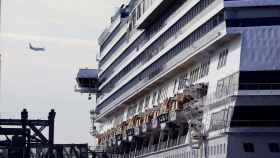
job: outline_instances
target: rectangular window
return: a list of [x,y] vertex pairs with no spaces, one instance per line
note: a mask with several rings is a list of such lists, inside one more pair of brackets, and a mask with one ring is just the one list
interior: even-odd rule
[[254,145],[253,143],[243,143],[243,147],[245,152],[255,152]]
[[210,61],[209,61],[207,62],[206,62],[200,65],[199,79],[204,77],[208,75],[209,71],[209,69]]
[[127,118],[132,118],[130,117],[134,116],[135,112],[136,114],[137,106],[133,105],[129,107],[128,110]]
[[162,91],[164,90],[160,89],[158,92],[157,102],[158,106],[161,102],[163,98],[162,95]]
[[184,88],[187,77],[188,74],[187,73],[185,74],[181,76],[180,75],[179,81],[179,85],[178,89],[180,90]]
[[200,67],[197,67],[193,69],[190,74],[190,80],[192,83],[198,80],[199,78]]
[[143,99],[139,102],[138,107],[138,112],[142,112],[143,111],[144,103],[144,99]]
[[223,110],[222,110],[218,112],[212,114],[211,117],[211,124],[210,129],[213,130],[217,130],[225,128],[226,126],[228,111],[229,110],[225,109]]
[[153,92],[152,105],[154,106],[156,104],[157,96],[157,91],[156,91],[154,92]]
[[275,153],[279,153],[280,151],[279,144],[277,143],[269,143],[269,148],[270,152]]
[[239,73],[235,73],[218,81],[217,82],[216,93],[216,97],[218,98],[226,96],[231,94],[237,90],[238,86],[238,81]]
[[151,96],[147,96],[145,99],[145,108],[148,108],[149,107],[150,97]]
[[138,4],[136,11],[137,15],[137,21],[141,16],[141,4]]
[[227,61],[228,51],[228,49],[223,50],[219,55],[219,58],[218,65],[217,69],[219,69],[225,66]]
[[174,82],[173,93],[174,95],[177,91],[177,85],[178,79],[175,79]]

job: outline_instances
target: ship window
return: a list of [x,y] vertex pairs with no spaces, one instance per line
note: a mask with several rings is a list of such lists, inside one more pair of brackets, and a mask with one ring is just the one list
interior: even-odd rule
[[166,99],[168,96],[168,88],[166,87],[162,89],[162,101]]
[[218,67],[217,68],[219,69],[224,66],[226,65],[228,53],[228,49],[226,49],[222,51],[219,55]]
[[142,112],[143,111],[144,103],[144,99],[142,99],[139,103],[138,112]]
[[270,152],[277,153],[279,153],[280,151],[279,144],[277,143],[269,143],[269,148]]
[[223,147],[223,152],[225,155],[226,151],[226,144],[224,142]]
[[218,112],[212,114],[211,117],[211,125],[210,129],[213,130],[217,130],[225,128],[226,126],[227,117],[228,111],[229,110],[226,109],[222,110]]
[[209,68],[210,62],[209,60],[208,62],[201,64],[200,69],[199,78],[201,78],[207,76],[209,72]]
[[158,91],[157,104],[159,105],[163,99],[162,94],[163,89],[161,89]]
[[177,89],[177,85],[178,79],[175,79],[174,82],[173,94],[175,94]]
[[141,5],[140,3],[137,7],[137,18],[138,20],[141,16],[141,12],[142,8],[141,9]]
[[156,91],[154,92],[153,93],[152,104],[153,106],[156,105],[157,95],[157,91]]
[[193,69],[190,74],[190,81],[193,82],[197,81],[199,79],[199,75],[200,67],[197,67]]
[[145,99],[145,108],[148,108],[149,106],[150,96],[147,96]]
[[254,145],[253,143],[243,143],[243,147],[245,152],[255,152]]
[[137,106],[133,105],[128,108],[128,112],[127,116],[129,116],[126,118],[130,118],[136,113],[137,107]]
[[217,146],[215,144],[214,146],[214,155],[218,154],[217,150]]
[[180,77],[179,81],[179,85],[178,89],[180,90],[184,88],[186,79],[187,79],[187,75],[189,75],[187,73],[181,76]]
[[238,81],[238,73],[234,73],[234,74],[222,79],[217,82],[216,93],[216,97],[218,98],[226,96],[230,94],[236,90],[238,83],[237,85]]

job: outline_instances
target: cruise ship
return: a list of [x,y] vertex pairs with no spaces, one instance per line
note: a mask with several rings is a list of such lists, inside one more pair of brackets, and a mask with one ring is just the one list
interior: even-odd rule
[[103,31],[98,39],[100,49],[97,53],[98,69],[80,69],[77,78],[77,92],[89,94],[89,99],[96,96],[96,105],[91,113],[93,124],[92,134],[96,139],[96,150],[103,150],[102,157],[117,158],[265,158],[280,158],[280,0],[130,0],[127,4],[123,4],[111,18],[110,25]]

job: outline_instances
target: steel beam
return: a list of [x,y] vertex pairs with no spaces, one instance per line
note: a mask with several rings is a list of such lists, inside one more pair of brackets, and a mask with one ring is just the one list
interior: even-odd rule
[[[14,126],[22,126],[22,124],[21,119],[0,119],[0,127],[1,125]],[[49,120],[27,120],[27,125],[42,126],[48,126],[49,122]]]

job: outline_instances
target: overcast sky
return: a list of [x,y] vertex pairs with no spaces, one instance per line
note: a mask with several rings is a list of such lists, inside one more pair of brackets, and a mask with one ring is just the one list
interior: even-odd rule
[[[56,122],[56,143],[88,143],[92,144],[93,140],[89,133],[90,122],[89,117],[89,112],[93,105],[87,100],[87,96],[78,94],[74,92],[75,76],[80,67],[95,67],[95,54],[97,51],[97,39],[101,32],[108,23],[111,15],[121,4],[128,0],[2,0],[1,38],[0,45],[2,57],[1,92],[1,102],[0,113],[2,118],[20,118],[20,111],[24,108],[28,108],[31,117],[34,118],[46,119],[48,113],[51,108],[55,109],[57,113]],[[40,53],[31,51],[27,49],[29,41],[35,45],[46,47],[47,51]]]

